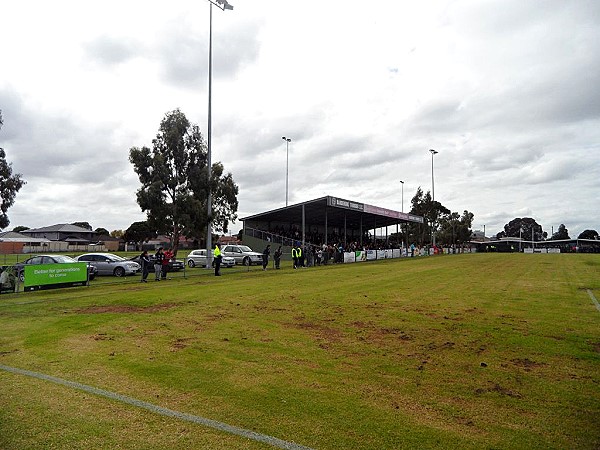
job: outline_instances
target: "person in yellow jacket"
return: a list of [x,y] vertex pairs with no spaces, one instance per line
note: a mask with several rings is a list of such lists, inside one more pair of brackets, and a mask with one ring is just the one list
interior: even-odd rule
[[298,265],[298,256],[297,251],[295,246],[292,246],[291,253],[291,254],[293,261],[293,268],[296,269]]
[[222,257],[220,249],[218,244],[215,245],[214,254],[214,260],[215,276],[221,276],[220,272],[220,268]]

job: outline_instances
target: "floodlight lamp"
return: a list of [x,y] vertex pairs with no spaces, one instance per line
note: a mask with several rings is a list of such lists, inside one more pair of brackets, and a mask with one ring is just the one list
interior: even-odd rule
[[439,152],[433,149],[428,150],[433,154],[431,155],[434,155],[438,153],[439,153]]
[[222,9],[225,10],[233,10],[233,6],[228,3],[227,0],[216,0],[218,3],[222,5]]

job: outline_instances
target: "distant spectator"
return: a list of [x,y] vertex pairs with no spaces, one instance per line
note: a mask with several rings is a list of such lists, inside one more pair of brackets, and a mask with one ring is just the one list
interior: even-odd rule
[[280,265],[282,254],[282,247],[281,244],[275,252],[274,255],[275,269],[280,269]]
[[140,281],[145,283],[146,281],[147,283],[147,278],[152,264],[151,263],[147,250],[144,250],[140,256],[140,260],[142,276]]
[[166,250],[165,252],[164,250],[164,255],[162,263],[162,270],[161,277],[163,280],[166,279],[170,260],[172,259],[174,255],[172,251],[170,250]]
[[262,256],[262,260],[263,270],[266,270],[270,253],[270,244],[268,244],[264,250]]
[[155,281],[161,281],[162,265],[164,258],[163,247],[159,247],[157,251],[154,256]]

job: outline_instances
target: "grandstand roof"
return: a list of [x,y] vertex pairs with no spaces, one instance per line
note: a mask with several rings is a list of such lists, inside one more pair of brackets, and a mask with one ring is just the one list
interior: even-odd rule
[[345,224],[348,229],[360,229],[362,220],[362,229],[367,230],[394,225],[405,222],[423,223],[423,217],[375,206],[331,196],[324,197],[242,218],[245,225],[253,228],[253,224],[262,223],[283,223],[300,225],[302,221],[302,212],[304,208],[306,226],[311,225],[323,226],[327,223],[328,228],[333,227],[343,228]]

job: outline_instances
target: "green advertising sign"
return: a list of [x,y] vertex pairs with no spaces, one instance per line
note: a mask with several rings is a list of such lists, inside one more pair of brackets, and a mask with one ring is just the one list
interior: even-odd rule
[[80,263],[46,264],[24,266],[24,290],[46,289],[51,288],[66,287],[85,284],[87,281],[87,263]]

